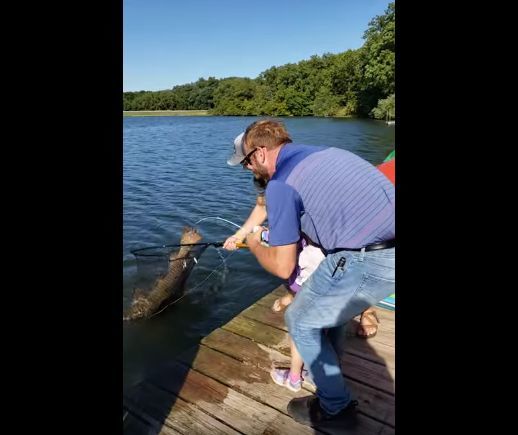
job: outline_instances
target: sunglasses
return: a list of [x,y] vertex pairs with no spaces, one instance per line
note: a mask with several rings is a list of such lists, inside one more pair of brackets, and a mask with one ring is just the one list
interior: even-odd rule
[[241,160],[240,164],[244,167],[248,166],[246,165],[251,165],[251,156],[261,147],[256,147],[258,148],[255,148],[244,157],[243,160]]

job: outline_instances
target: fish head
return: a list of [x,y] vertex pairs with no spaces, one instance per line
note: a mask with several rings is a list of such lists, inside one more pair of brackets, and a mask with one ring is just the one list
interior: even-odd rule
[[184,227],[182,234],[180,243],[183,244],[190,244],[199,242],[202,238],[201,234],[194,228],[190,227]]

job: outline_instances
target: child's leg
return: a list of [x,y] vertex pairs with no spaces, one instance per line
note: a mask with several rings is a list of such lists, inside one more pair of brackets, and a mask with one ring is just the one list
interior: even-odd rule
[[289,337],[291,356],[290,368],[272,368],[270,374],[274,382],[295,392],[299,391],[302,387],[302,380],[301,373],[303,365],[303,361],[292,340]]
[[290,373],[291,374],[293,375],[292,379],[295,379],[296,375],[300,377],[302,370],[303,364],[304,364],[301,356],[297,350],[291,338],[292,337],[289,337],[290,347],[291,358]]
[[289,340],[290,342],[291,362],[290,369],[287,375],[286,386],[290,390],[295,392],[301,390],[303,380],[301,374],[303,365],[303,361],[301,356],[295,346],[290,336]]

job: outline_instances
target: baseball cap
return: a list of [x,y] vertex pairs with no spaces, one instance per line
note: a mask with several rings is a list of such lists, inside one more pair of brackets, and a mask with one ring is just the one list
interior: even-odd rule
[[231,166],[235,166],[239,164],[245,157],[244,151],[243,148],[243,139],[245,132],[241,132],[234,140],[234,151],[233,153],[227,161],[227,164]]

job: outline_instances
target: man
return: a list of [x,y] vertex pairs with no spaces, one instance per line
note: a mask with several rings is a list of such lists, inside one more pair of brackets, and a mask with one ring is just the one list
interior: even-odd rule
[[317,396],[292,399],[288,406],[288,414],[298,422],[309,425],[346,424],[354,419],[356,404],[344,382],[337,353],[346,323],[367,308],[377,303],[395,291],[395,193],[393,184],[374,166],[352,153],[345,150],[294,144],[282,123],[274,120],[261,120],[250,125],[245,132],[243,146],[244,157],[240,162],[256,176],[268,182],[265,193],[269,224],[269,248],[261,245],[259,232],[246,235],[246,243],[261,265],[272,274],[287,279],[295,268],[297,255],[297,244],[302,232],[312,244],[320,247],[327,256],[304,284],[285,314],[288,330],[317,388]]
[[[238,231],[226,239],[223,246],[225,249],[233,250],[237,249],[236,243],[243,243],[247,234],[251,232],[253,228],[263,224],[267,217],[265,200],[264,195],[264,190],[266,186],[266,181],[259,178],[254,177],[254,183],[260,192],[257,198],[255,206],[248,218]],[[361,313],[356,332],[356,336],[365,339],[373,338],[377,335],[379,319],[374,308],[370,307]],[[245,157],[243,150],[243,144],[244,132],[238,135],[234,140],[234,149],[233,153],[227,161],[227,164],[231,166],[237,166],[242,162]],[[391,182],[395,185],[395,150],[393,150],[377,168],[388,177]],[[276,300],[272,309],[275,311],[280,311],[288,306],[292,299],[292,295],[289,293],[283,297]],[[291,278],[295,278],[292,274]]]

